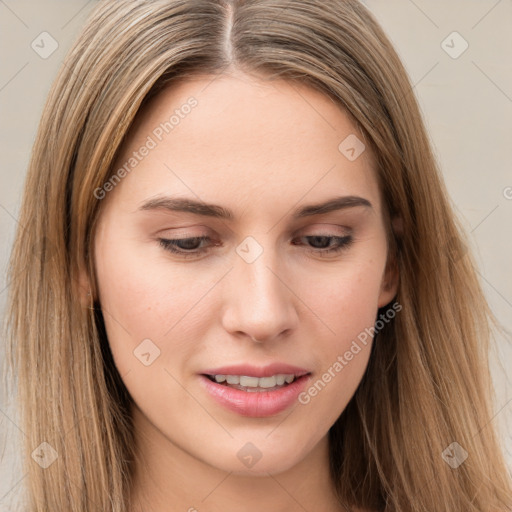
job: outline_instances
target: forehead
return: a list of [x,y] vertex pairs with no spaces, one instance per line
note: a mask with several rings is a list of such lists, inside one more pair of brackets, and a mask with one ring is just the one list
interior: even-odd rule
[[345,111],[329,97],[305,85],[281,80],[268,80],[238,75],[196,76],[168,87],[149,102],[139,114],[114,167],[129,169],[122,181],[111,194],[134,206],[140,205],[141,201],[159,194],[194,195],[200,200],[228,205],[232,210],[250,208],[250,204],[268,208],[285,203],[289,206],[302,202],[309,203],[335,195],[356,195],[366,197],[378,208],[380,203],[373,156],[362,135]]

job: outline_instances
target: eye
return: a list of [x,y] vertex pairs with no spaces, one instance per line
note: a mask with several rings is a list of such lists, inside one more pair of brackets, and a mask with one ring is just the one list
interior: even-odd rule
[[[209,246],[201,246],[202,243],[212,240],[207,236],[192,237],[177,239],[159,239],[159,244],[167,251],[178,255],[182,258],[188,258],[197,257],[209,251]],[[297,239],[308,239],[313,246],[307,249],[310,252],[321,255],[336,254],[341,252],[349,247],[353,241],[353,237],[350,235],[341,236],[333,235],[309,235],[300,237]],[[220,245],[217,241],[210,245],[216,246]],[[296,238],[292,243],[294,245],[302,245],[299,243],[295,243]]]
[[350,235],[341,236],[333,235],[309,235],[307,236],[299,237],[300,240],[302,238],[309,239],[313,245],[313,249],[308,249],[308,252],[312,252],[315,254],[326,255],[337,254],[348,248],[353,243],[353,237]]
[[210,237],[206,236],[200,236],[198,237],[194,237],[178,239],[159,239],[160,245],[166,250],[172,253],[177,254],[184,258],[191,257],[195,257],[208,251],[208,248],[202,247],[197,248],[198,242],[201,243],[210,240]]

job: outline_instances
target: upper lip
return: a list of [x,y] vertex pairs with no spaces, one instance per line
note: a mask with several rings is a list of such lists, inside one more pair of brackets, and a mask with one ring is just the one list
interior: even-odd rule
[[292,374],[298,377],[311,373],[308,370],[295,366],[283,363],[271,363],[273,364],[258,367],[247,364],[240,364],[209,369],[200,372],[205,375],[234,375],[254,377],[268,377],[279,374]]

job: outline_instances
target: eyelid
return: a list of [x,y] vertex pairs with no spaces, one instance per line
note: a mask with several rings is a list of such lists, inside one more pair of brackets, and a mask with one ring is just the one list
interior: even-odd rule
[[[223,245],[222,241],[223,237],[211,232],[211,230],[204,230],[205,226],[193,226],[164,230],[158,233],[156,237],[160,245],[164,246],[172,243],[176,244],[180,241],[192,239],[200,240],[204,241],[209,240],[209,244],[204,250],[207,251]],[[350,238],[352,243],[354,238],[353,233],[353,229],[347,226],[334,225],[329,223],[316,223],[309,226],[303,227],[297,231],[288,233],[285,238],[289,238],[293,246],[293,240],[302,238],[319,237],[326,237],[338,239],[345,238]],[[196,232],[191,232],[190,228],[204,228]],[[203,251],[199,248],[199,252]],[[191,256],[194,253],[190,252]]]
[[193,238],[205,236],[213,236],[212,230],[203,226],[190,226],[185,227],[173,228],[168,228],[163,230],[159,230],[155,235],[161,238]]
[[[189,226],[173,228],[166,228],[157,232],[158,236],[165,238],[166,234],[175,238],[181,238],[207,236],[212,236],[212,229],[202,225],[192,225],[194,226]],[[334,223],[322,222],[316,222],[316,223],[304,225],[298,228],[298,231],[307,230],[314,230],[316,229],[325,230],[328,235],[336,234],[332,230],[341,229],[345,234],[349,234],[353,232],[353,228],[346,225],[342,225]],[[198,229],[198,232],[191,232],[192,229]]]
[[299,232],[303,236],[309,236],[310,231],[314,237],[314,235],[337,236],[344,236],[353,234],[354,231],[352,227],[341,225],[337,225],[329,223],[318,223],[306,226],[300,229]]

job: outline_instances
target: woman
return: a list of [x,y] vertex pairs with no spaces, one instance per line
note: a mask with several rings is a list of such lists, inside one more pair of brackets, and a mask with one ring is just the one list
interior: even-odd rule
[[370,13],[356,0],[152,1],[101,1],[71,50],[48,99],[30,165],[18,234],[12,254],[10,312],[12,365],[17,373],[26,442],[30,511],[307,510],[338,511],[502,511],[512,506],[512,487],[492,424],[491,388],[487,360],[490,316],[442,183],[407,75],[390,43]]

